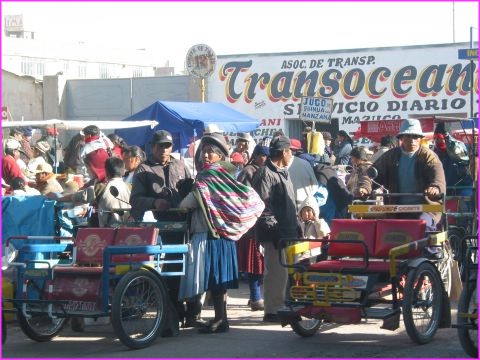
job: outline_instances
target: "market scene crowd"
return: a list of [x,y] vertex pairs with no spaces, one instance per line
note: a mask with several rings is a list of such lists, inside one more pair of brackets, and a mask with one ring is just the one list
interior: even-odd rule
[[[222,333],[229,330],[227,311],[228,290],[238,287],[239,281],[247,281],[250,294],[247,306],[253,311],[263,311],[265,322],[280,322],[276,312],[284,306],[287,283],[287,269],[280,264],[278,253],[284,251],[281,239],[307,238],[320,239],[329,236],[332,219],[349,218],[347,207],[355,199],[363,199],[382,187],[394,193],[423,193],[422,203],[435,203],[454,186],[466,187],[474,186],[468,163],[451,155],[446,144],[451,137],[441,123],[435,128],[432,142],[426,140],[418,119],[405,119],[397,135],[385,135],[376,148],[355,146],[350,135],[340,130],[334,139],[329,132],[316,132],[306,127],[300,139],[289,138],[281,131],[255,142],[250,133],[237,133],[234,147],[230,145],[220,128],[215,125],[207,125],[201,138],[191,144],[184,155],[178,158],[174,154],[172,134],[164,130],[154,132],[146,150],[135,145],[131,146],[114,134],[106,135],[95,125],[86,126],[64,146],[55,138],[58,134],[54,128],[45,128],[40,139],[32,142],[32,128],[12,128],[2,142],[2,196],[42,196],[56,201],[61,208],[63,222],[69,224],[64,230],[73,234],[78,226],[99,227],[115,227],[133,221],[169,221],[167,209],[182,208],[191,210],[189,260],[184,276],[168,280],[168,291],[181,328],[197,327],[200,334]],[[439,214],[413,214],[425,219],[429,229],[435,229],[442,220]],[[214,307],[214,318],[206,321],[200,316],[206,300]],[[393,200],[400,204],[415,204],[419,199],[406,196]],[[180,237],[162,235],[162,242],[179,243]],[[379,175],[373,180],[366,172],[373,165]],[[183,158],[192,158],[193,168],[185,165]],[[82,331],[84,323],[72,323],[76,330]],[[234,220],[228,221],[232,208],[236,215]],[[122,208],[124,212],[111,212]]]

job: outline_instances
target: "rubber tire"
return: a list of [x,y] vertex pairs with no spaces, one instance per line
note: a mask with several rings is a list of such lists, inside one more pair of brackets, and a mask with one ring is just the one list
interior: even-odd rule
[[[32,318],[27,319],[20,310],[17,313],[17,317],[19,325],[23,332],[31,339],[38,342],[48,342],[60,333],[68,320],[67,318],[61,318],[51,319],[47,313],[47,309],[41,308],[42,314],[40,315],[32,315]],[[27,293],[31,295],[34,299],[44,299],[43,292],[43,285],[39,287],[33,281],[27,283]],[[46,329],[39,329],[39,327],[35,325],[35,320],[40,320],[55,321],[51,328]],[[27,311],[29,305],[27,303]]]
[[[416,268],[411,269],[408,273],[404,291],[404,296],[402,306],[403,318],[406,330],[411,340],[419,344],[425,344],[430,342],[438,329],[440,321],[442,306],[442,294],[443,288],[442,281],[435,266],[430,262],[423,262]],[[428,275],[430,279],[430,285],[433,290],[431,302],[428,307],[432,309],[431,319],[427,330],[420,330],[416,325],[413,315],[414,305],[417,301],[417,296],[418,278]]]
[[[463,317],[457,316],[457,324],[460,325],[472,324],[473,320],[473,325],[477,330],[477,331],[472,333],[469,329],[458,328],[457,331],[460,342],[465,352],[470,356],[474,358],[478,358],[478,319],[474,320]],[[467,281],[469,282],[465,283],[458,303],[458,313],[471,313],[470,306],[473,297],[476,292],[477,288],[477,279]],[[477,340],[477,342],[475,345],[474,339]],[[478,314],[478,305],[476,309]]]
[[[147,270],[138,270],[125,274],[120,280],[116,287],[113,295],[111,320],[113,328],[118,338],[124,345],[133,349],[139,349],[147,347],[160,335],[163,330],[166,321],[167,301],[167,295],[165,287],[160,278],[156,275]],[[132,284],[139,280],[146,282],[151,289],[156,293],[156,302],[160,309],[153,326],[142,338],[132,338],[127,332],[123,325],[122,316],[123,301]]]
[[[302,321],[291,322],[290,325],[294,332],[300,336],[305,337],[310,337],[316,334],[318,330],[321,326],[322,324],[322,320],[304,318],[306,319]],[[307,327],[304,321],[312,322],[312,325],[311,325]]]
[[[26,319],[22,313],[18,312],[17,314],[19,325],[22,330],[29,338],[38,342],[48,342],[59,334],[63,328],[68,319],[64,318],[56,318],[57,321],[54,327],[48,333],[44,332],[40,332],[36,330],[36,327],[32,325],[32,319]],[[40,316],[33,316],[34,319],[39,317],[44,318],[49,318],[48,315],[42,315]]]

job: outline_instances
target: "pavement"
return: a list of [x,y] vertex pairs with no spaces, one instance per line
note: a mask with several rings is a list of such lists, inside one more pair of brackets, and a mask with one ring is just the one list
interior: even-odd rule
[[[410,340],[402,324],[400,328],[394,331],[380,329],[381,322],[370,320],[354,325],[327,325],[310,338],[302,338],[295,334],[289,326],[282,328],[279,324],[262,322],[263,311],[252,312],[247,304],[249,293],[247,283],[241,282],[239,289],[229,290],[228,311],[230,331],[226,333],[202,335],[195,329],[182,329],[179,336],[171,338],[158,338],[150,347],[139,350],[131,350],[119,342],[110,324],[89,325],[83,333],[73,332],[68,324],[53,341],[42,343],[34,342],[25,336],[16,323],[10,323],[7,327],[7,342],[2,348],[2,358],[462,358],[466,357],[460,345],[455,328],[439,329],[432,342],[425,345],[417,345]],[[205,306],[201,316],[207,319],[213,317],[213,307]],[[456,320],[456,305],[453,303],[452,322]]]

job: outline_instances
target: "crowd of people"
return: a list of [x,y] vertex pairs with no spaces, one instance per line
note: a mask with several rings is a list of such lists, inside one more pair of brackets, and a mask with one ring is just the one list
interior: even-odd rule
[[[147,157],[144,150],[137,146],[129,146],[116,135],[105,136],[96,125],[87,126],[63,148],[60,160],[52,145],[53,130],[47,128],[43,137],[34,144],[30,143],[32,128],[12,129],[9,137],[3,140],[2,187],[4,195],[42,195],[60,202],[89,205],[81,216],[87,216],[89,226],[111,227],[130,221],[173,221],[169,208],[183,208],[191,210],[189,259],[185,276],[168,278],[169,294],[182,327],[197,327],[202,334],[226,332],[229,328],[227,313],[227,290],[238,287],[240,273],[248,280],[250,292],[248,303],[252,311],[264,311],[264,322],[280,322],[276,312],[284,306],[287,283],[287,269],[280,264],[278,252],[285,259],[284,249],[289,239],[325,237],[329,235],[331,222],[336,218],[348,218],[347,206],[355,198],[365,198],[379,183],[392,192],[405,193],[424,193],[423,202],[439,202],[438,194],[445,194],[448,186],[473,184],[467,165],[450,158],[443,145],[446,133],[442,127],[437,130],[434,150],[420,144],[424,135],[418,120],[408,119],[403,122],[398,136],[384,136],[375,155],[362,147],[354,147],[353,141],[345,131],[339,131],[333,145],[330,132],[317,133],[306,130],[303,140],[291,139],[279,131],[271,138],[265,138],[256,143],[249,133],[239,133],[235,145],[231,147],[218,127],[209,127],[201,138],[187,150],[194,160],[197,173],[195,178],[182,161],[173,156],[173,135],[164,130],[156,131],[150,140],[151,155]],[[201,318],[202,295],[209,292],[215,315],[209,322]],[[431,229],[435,228],[440,220],[439,214],[421,214]],[[182,236],[162,234],[162,241],[174,244],[182,241]],[[367,174],[367,169],[373,166],[379,172],[374,184]],[[77,184],[69,174],[84,175],[84,184]],[[408,204],[419,200],[406,196],[395,201]],[[338,172],[339,167],[351,169],[345,178]],[[65,176],[57,177],[53,168],[64,170]],[[126,209],[123,213],[112,213],[111,209]]]

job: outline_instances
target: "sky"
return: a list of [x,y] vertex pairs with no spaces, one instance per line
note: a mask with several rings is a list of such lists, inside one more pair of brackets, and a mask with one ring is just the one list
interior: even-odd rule
[[314,51],[379,47],[435,44],[470,41],[470,27],[475,27],[473,40],[478,41],[478,2],[288,2],[74,2],[26,2],[2,1],[2,16],[23,14],[25,30],[34,31],[36,39],[47,40],[81,42],[129,50],[145,49],[153,64],[163,66],[168,62],[178,72],[183,69],[187,50],[195,44],[207,44],[219,55]]

